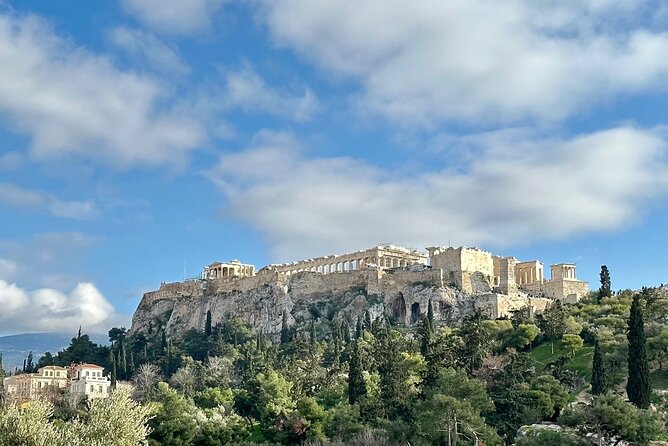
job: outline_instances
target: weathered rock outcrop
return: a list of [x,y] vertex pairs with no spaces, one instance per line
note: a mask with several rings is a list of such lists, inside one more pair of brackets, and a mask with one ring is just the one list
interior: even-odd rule
[[[351,326],[368,310],[373,319],[383,315],[398,323],[410,325],[418,322],[427,311],[431,299],[436,319],[452,324],[459,321],[477,307],[494,317],[500,316],[499,309],[506,312],[530,303],[536,307],[536,302],[525,297],[511,298],[485,290],[480,294],[467,294],[445,285],[439,271],[428,270],[412,271],[403,269],[392,271],[365,270],[326,274],[303,272],[288,276],[278,273],[261,274],[252,277],[210,280],[200,280],[162,284],[159,290],[145,293],[133,317],[131,332],[151,334],[165,330],[168,335],[178,335],[191,328],[203,329],[207,312],[211,311],[213,324],[229,318],[238,317],[257,329],[269,334],[280,333],[283,312],[287,312],[290,324],[304,325],[313,318],[322,321],[345,317]],[[539,309],[546,304],[538,302]]]

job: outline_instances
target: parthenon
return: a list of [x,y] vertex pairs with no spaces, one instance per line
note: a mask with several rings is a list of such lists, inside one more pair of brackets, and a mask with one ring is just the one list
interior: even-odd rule
[[428,257],[417,250],[390,245],[379,245],[372,248],[347,254],[324,256],[290,263],[272,264],[262,268],[259,272],[275,271],[289,275],[304,271],[316,272],[326,274],[340,272],[360,270],[366,267],[386,268],[405,267],[417,264],[425,265]]

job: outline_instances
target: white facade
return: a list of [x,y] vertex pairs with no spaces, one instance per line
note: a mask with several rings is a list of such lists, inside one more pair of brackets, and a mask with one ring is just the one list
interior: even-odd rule
[[18,402],[31,400],[56,389],[61,389],[66,387],[68,382],[66,369],[58,366],[46,366],[41,368],[35,373],[27,373],[10,376],[4,379],[4,385],[9,399]]
[[104,368],[100,366],[92,364],[79,364],[74,367],[73,374],[70,385],[70,396],[77,400],[85,396],[89,399],[102,398],[109,396],[111,383],[109,377],[103,375]]

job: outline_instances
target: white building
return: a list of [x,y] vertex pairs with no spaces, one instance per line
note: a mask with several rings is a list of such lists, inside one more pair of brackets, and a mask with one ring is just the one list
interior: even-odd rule
[[9,400],[19,402],[31,400],[35,398],[66,387],[68,382],[66,369],[58,366],[46,366],[41,368],[35,373],[26,373],[10,376],[4,379],[4,385]]
[[102,398],[109,396],[111,383],[109,377],[103,375],[104,368],[94,364],[84,364],[75,365],[73,369],[73,373],[70,385],[70,395],[72,399],[77,400],[85,396],[89,399]]

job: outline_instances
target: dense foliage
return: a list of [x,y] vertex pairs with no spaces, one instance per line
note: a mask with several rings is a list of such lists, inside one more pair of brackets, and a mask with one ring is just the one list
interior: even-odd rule
[[[515,443],[523,446],[547,444],[586,445],[594,440],[618,438],[642,445],[665,434],[666,404],[659,395],[651,395],[654,410],[647,410],[647,405],[627,402],[623,393],[629,374],[644,368],[661,372],[668,338],[668,302],[653,289],[637,294],[621,292],[607,296],[594,292],[590,299],[575,305],[556,305],[535,319],[528,309],[517,310],[510,319],[488,320],[480,312],[468,316],[456,328],[436,324],[431,303],[423,320],[414,327],[394,326],[384,319],[373,319],[368,312],[356,321],[320,317],[292,327],[284,316],[281,332],[274,339],[253,330],[240,320],[232,318],[214,323],[208,313],[203,331],[192,330],[172,339],[158,326],[151,333],[128,336],[124,328],[110,330],[111,347],[93,346],[84,334],[73,339],[67,350],[40,360],[39,364],[84,360],[103,363],[118,381],[132,379],[137,406],[127,406],[128,420],[116,419],[107,429],[122,427],[140,436],[139,422],[146,421],[150,409],[148,442],[152,445],[216,445],[230,443],[256,443],[353,442],[361,444],[370,438],[381,444],[498,445]],[[9,405],[0,416],[0,430],[4,425],[42,426],[43,436],[67,431],[86,439],[84,432],[103,432],[95,426],[95,408],[65,411],[36,405],[25,411]],[[552,422],[550,430],[540,427],[543,422]],[[644,356],[633,351],[646,346]],[[637,363],[627,368],[627,357]],[[106,404],[119,404],[120,396]],[[34,421],[16,421],[23,416]]]

